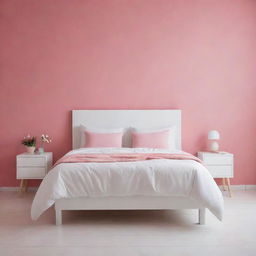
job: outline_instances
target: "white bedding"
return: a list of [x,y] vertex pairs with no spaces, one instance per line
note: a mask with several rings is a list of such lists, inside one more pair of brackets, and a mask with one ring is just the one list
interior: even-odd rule
[[[57,199],[66,198],[91,197],[122,196],[132,196],[136,195],[147,196],[177,196],[188,197],[199,202],[204,207],[208,208],[218,219],[222,220],[223,210],[223,197],[218,187],[207,169],[200,163],[193,160],[180,160],[160,159],[134,162],[94,163],[62,163],[54,167],[46,176],[42,182],[34,198],[31,211],[31,216],[34,221],[47,209],[54,204]],[[71,151],[67,154],[101,153],[186,153],[181,151],[172,151],[155,149],[137,148],[84,148]]]

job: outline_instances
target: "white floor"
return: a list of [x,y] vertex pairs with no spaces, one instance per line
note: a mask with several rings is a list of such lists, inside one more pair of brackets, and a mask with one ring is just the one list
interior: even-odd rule
[[28,193],[21,196],[16,192],[0,192],[0,256],[16,255],[27,256],[31,255],[36,256],[44,255],[48,256],[57,255],[89,255],[134,256],[138,255],[185,256],[195,255],[218,256],[238,256],[256,256],[256,191],[235,191],[232,198],[225,197],[226,205],[224,222],[220,222],[209,212],[207,212],[206,225],[202,226],[194,224],[197,220],[197,212],[192,210],[188,211],[108,211],[100,212],[92,211],[64,212],[63,226],[55,227],[53,209],[48,210],[37,222],[30,221],[30,208],[34,193]]

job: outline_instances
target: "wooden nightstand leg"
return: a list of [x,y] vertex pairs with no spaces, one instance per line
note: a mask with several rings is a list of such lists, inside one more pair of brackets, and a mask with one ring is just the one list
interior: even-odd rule
[[230,179],[228,178],[226,178],[227,182],[228,190],[230,198],[231,197],[232,197],[230,185]]
[[23,180],[20,180],[20,182],[19,193],[23,192],[22,191],[23,184]]
[[19,192],[21,193],[25,192],[24,191],[25,180],[23,179],[21,179],[20,184],[20,188]]
[[226,185],[225,178],[222,178],[222,181],[223,191],[226,191]]
[[24,189],[26,193],[28,189],[28,180],[25,180],[25,184]]

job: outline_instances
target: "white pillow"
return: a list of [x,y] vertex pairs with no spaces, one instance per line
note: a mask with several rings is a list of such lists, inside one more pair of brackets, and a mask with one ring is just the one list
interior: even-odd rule
[[124,131],[124,128],[106,128],[90,127],[85,127],[84,125],[80,125],[80,148],[82,148],[84,147],[86,138],[85,137],[85,131],[87,131],[95,133],[120,133]]
[[167,127],[158,129],[142,129],[132,128],[132,132],[133,131],[137,133],[148,133],[161,132],[165,131],[170,130],[169,140],[168,145],[169,143],[169,148],[170,150],[174,150],[177,149],[176,146],[176,126],[169,126],[171,127]]

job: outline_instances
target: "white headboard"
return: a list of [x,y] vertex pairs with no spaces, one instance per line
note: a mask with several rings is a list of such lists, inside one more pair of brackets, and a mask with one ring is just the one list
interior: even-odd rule
[[[80,124],[88,127],[107,128],[119,128],[123,127],[126,128],[133,127],[141,129],[155,129],[164,128],[170,126],[176,126],[176,145],[177,149],[181,149],[181,110],[72,110],[72,146],[74,150],[80,147],[80,139],[81,133]],[[130,147],[131,143],[131,138],[129,129],[128,128],[123,137],[123,146]]]

